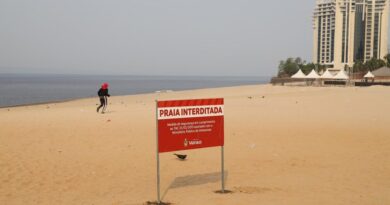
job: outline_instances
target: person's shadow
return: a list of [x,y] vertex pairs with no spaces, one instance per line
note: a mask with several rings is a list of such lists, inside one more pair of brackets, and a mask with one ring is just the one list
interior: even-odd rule
[[105,111],[104,114],[109,114],[114,113],[116,112],[111,110],[109,111]]

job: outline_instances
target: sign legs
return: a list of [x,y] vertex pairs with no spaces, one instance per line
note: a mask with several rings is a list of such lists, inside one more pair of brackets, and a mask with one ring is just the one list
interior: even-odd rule
[[157,152],[157,203],[159,204],[161,203],[160,196],[160,177],[159,162],[159,155]]
[[224,173],[224,146],[221,146],[221,176],[222,188],[221,190],[223,194],[225,191],[225,185],[224,178],[225,180]]
[[159,204],[161,203],[160,196],[160,174],[159,151],[159,146],[158,129],[158,103],[156,99],[156,152],[157,170],[157,204]]

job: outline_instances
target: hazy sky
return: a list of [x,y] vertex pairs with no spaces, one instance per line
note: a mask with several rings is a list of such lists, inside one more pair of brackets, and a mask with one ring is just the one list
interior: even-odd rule
[[255,0],[33,0],[0,0],[0,73],[52,73],[85,74],[184,75],[223,75],[258,76],[275,74],[279,60],[292,56],[299,56],[310,61],[312,48],[312,13],[316,0],[275,1]]

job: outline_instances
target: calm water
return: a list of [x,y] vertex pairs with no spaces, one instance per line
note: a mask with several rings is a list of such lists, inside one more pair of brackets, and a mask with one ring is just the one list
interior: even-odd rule
[[135,76],[92,76],[70,75],[62,75],[10,74],[0,74],[0,107],[20,105],[67,100],[88,97],[95,97],[98,89],[102,82],[108,82],[110,85],[109,91],[111,95],[127,95],[154,92],[160,90],[181,90],[218,87],[241,85],[262,84],[269,82],[269,77],[189,77]]

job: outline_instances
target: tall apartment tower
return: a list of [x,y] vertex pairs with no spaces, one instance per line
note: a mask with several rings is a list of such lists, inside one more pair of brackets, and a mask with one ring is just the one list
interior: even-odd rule
[[388,51],[388,28],[389,0],[317,0],[313,18],[314,37],[313,40],[314,45],[313,54],[313,62],[325,65],[332,70],[338,70],[342,69],[347,65],[351,67],[357,61],[362,61],[364,62],[373,58],[383,59]]

